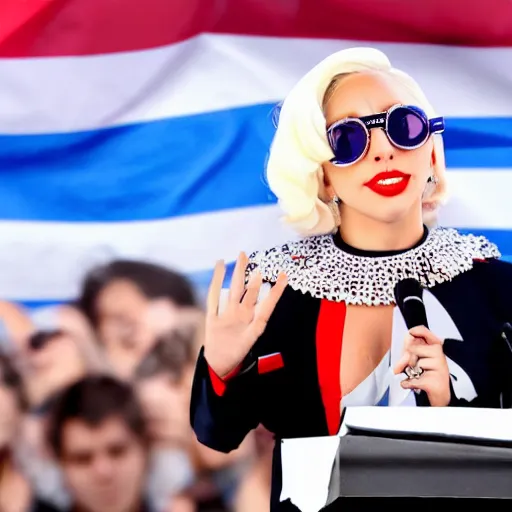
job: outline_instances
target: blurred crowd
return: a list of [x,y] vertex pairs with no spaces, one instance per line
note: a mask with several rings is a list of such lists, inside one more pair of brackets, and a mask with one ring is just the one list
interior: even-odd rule
[[269,503],[272,438],[263,428],[253,432],[235,452],[222,455],[197,443],[189,423],[189,399],[196,357],[202,343],[204,315],[193,286],[185,276],[163,267],[140,261],[118,260],[92,269],[84,279],[76,302],[30,311],[12,303],[0,302],[0,512],[239,512],[266,511]]

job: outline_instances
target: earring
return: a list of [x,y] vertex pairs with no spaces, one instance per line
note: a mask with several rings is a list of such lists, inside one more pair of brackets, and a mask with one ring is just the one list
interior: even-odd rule
[[327,205],[333,216],[335,226],[333,230],[334,234],[341,223],[341,218],[339,208],[340,199],[336,196],[334,196],[327,204]]
[[437,185],[438,181],[439,181],[436,175],[432,174],[434,175],[429,176],[427,183],[430,183],[434,185]]

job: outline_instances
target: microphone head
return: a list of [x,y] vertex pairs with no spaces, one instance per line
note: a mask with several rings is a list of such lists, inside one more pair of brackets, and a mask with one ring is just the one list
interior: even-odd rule
[[395,301],[400,310],[408,328],[410,329],[418,325],[422,325],[428,328],[428,324],[427,320],[425,307],[423,303],[423,287],[418,281],[412,278],[408,278],[398,282],[395,286],[394,291]]
[[398,307],[402,309],[404,301],[407,297],[414,297],[418,298],[422,300],[423,288],[419,282],[415,279],[411,278],[406,278],[396,283],[394,289],[394,293],[395,301]]

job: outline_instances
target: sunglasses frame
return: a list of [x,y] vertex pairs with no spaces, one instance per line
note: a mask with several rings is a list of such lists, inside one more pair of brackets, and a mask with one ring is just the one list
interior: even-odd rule
[[[348,117],[337,121],[328,127],[327,132],[328,141],[331,148],[335,147],[332,131],[339,126],[351,122],[355,122],[363,127],[366,134],[366,145],[361,155],[356,159],[348,163],[343,163],[336,161],[335,157],[329,161],[334,165],[338,167],[347,167],[358,162],[366,156],[371,142],[371,136],[370,129],[377,128],[383,129],[389,141],[394,147],[404,150],[414,150],[424,145],[431,135],[443,133],[445,128],[444,117],[438,117],[429,119],[423,110],[416,106],[399,104],[395,104],[386,111],[380,113],[358,118],[354,117]],[[410,110],[422,117],[427,126],[427,134],[422,142],[414,146],[403,146],[396,143],[389,136],[388,129],[389,117],[397,108],[405,108]]]

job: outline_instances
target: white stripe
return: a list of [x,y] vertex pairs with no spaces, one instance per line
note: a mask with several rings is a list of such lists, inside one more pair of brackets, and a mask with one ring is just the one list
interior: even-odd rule
[[328,40],[255,37],[205,34],[182,43],[151,50],[95,56],[24,59],[0,59],[0,97],[3,102],[0,111],[0,133],[37,133],[74,131],[184,115],[280,100],[300,77],[325,56],[345,47],[367,45],[379,47],[389,55],[394,65],[409,72],[418,80],[437,109],[445,116],[511,116],[510,86],[512,79],[512,67],[503,64],[512,61],[512,48],[475,48],[406,44],[389,44]]
[[459,228],[467,227],[485,229],[512,229],[512,214],[510,206],[510,195],[512,188],[512,170],[477,170],[479,171],[467,170],[448,171],[448,181],[451,192],[449,201],[441,210],[439,223]]
[[[280,210],[275,206],[265,206],[203,214],[159,221],[114,223],[57,223],[35,222],[0,222],[0,297],[23,300],[66,299],[75,296],[83,273],[94,264],[115,257],[141,258],[171,266],[186,272],[192,272],[211,269],[218,258],[233,262],[241,250],[250,251],[283,243],[297,236],[280,223]],[[508,171],[474,170],[450,171],[449,178],[454,190],[448,205],[442,210],[441,224],[464,228],[465,227],[512,229],[512,216],[507,214],[507,210],[495,206],[509,204],[508,196],[512,187],[512,169]]]
[[293,237],[293,233],[285,229],[279,219],[280,213],[278,207],[266,206],[189,216],[160,221],[115,223],[58,223],[36,222],[0,222],[0,297],[18,300],[68,299],[76,296],[83,274],[94,265],[116,257],[124,257],[142,259],[166,265],[187,273],[211,269],[217,260],[234,261],[242,249],[249,252],[282,242]]

